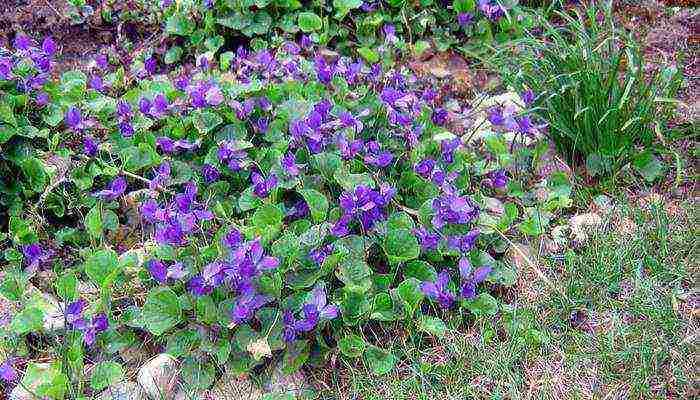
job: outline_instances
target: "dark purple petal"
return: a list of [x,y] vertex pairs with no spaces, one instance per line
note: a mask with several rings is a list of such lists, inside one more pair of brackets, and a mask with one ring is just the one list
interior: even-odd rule
[[164,263],[158,260],[150,260],[147,264],[147,268],[155,280],[162,284],[165,284],[167,280],[168,269]]
[[483,282],[487,277],[492,270],[492,266],[482,266],[484,267],[477,268],[474,272],[472,279],[476,284]]
[[17,362],[18,358],[14,357],[8,357],[0,366],[0,379],[8,383],[9,383],[19,380],[19,375],[15,367],[15,363]]

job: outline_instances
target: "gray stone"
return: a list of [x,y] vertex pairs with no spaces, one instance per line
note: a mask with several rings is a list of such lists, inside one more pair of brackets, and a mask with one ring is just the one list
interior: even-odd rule
[[97,400],[146,400],[147,398],[146,393],[137,383],[130,381],[125,381],[112,386],[103,391],[97,398]]
[[596,213],[587,213],[583,214],[580,214],[573,217],[569,220],[569,224],[573,238],[577,241],[582,243],[588,239],[588,232],[599,228],[603,223],[602,217]]
[[209,398],[219,400],[255,400],[259,399],[263,396],[263,392],[246,376],[237,376],[229,372],[227,372],[221,377],[210,391]]
[[166,353],[162,353],[151,359],[140,368],[137,375],[137,380],[148,396],[154,400],[166,400],[173,399],[177,385],[179,372],[177,359]]
[[291,374],[285,374],[278,365],[272,371],[269,382],[265,385],[265,389],[271,393],[284,394],[292,394],[295,396],[299,396],[310,389],[303,372],[299,370]]

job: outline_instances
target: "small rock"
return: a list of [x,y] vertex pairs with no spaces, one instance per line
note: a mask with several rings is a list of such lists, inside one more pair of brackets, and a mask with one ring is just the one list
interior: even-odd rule
[[143,390],[137,383],[130,381],[125,381],[112,386],[103,391],[96,400],[146,400],[147,398],[146,394]]
[[292,394],[295,396],[300,396],[310,388],[303,372],[299,370],[291,374],[285,374],[278,365],[272,371],[269,382],[265,385],[265,389],[271,393],[286,394]]
[[484,205],[486,210],[499,217],[505,213],[505,209],[503,203],[499,199],[488,197],[484,197]]
[[244,376],[237,376],[227,371],[219,380],[210,391],[210,398],[218,400],[256,400],[262,398],[263,392],[250,380]]
[[139,369],[137,376],[137,380],[148,396],[154,400],[161,400],[172,399],[174,394],[178,378],[178,363],[176,359],[167,353],[162,353],[150,360]]
[[[504,256],[504,261],[510,265],[514,266],[516,269],[520,270],[528,268],[528,262],[534,262],[533,257],[533,251],[529,245],[515,243],[513,247],[512,245],[506,252]],[[517,246],[517,249],[514,247]]]
[[603,220],[598,214],[594,213],[588,213],[584,214],[577,215],[571,218],[569,222],[572,234],[575,240],[581,242],[587,240],[588,236],[587,231],[591,229],[596,229],[603,224]]
[[17,385],[11,392],[8,398],[8,400],[33,400],[34,396],[23,388],[21,386]]

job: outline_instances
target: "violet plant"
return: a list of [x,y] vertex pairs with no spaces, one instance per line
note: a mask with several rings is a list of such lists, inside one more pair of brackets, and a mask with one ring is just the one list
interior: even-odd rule
[[[516,220],[511,213],[491,223],[483,199],[509,192],[508,161],[502,154],[492,154],[445,130],[455,115],[468,109],[456,110],[404,69],[386,70],[380,65],[342,57],[330,61],[316,54],[313,43],[305,42],[266,50],[239,49],[223,71],[217,62],[168,75],[158,60],[147,58],[138,87],[121,87],[113,72],[91,76],[71,70],[54,83],[35,64],[33,75],[21,75],[24,61],[49,56],[50,52],[22,44],[9,61],[4,59],[3,87],[19,86],[32,76],[47,80],[28,89],[26,102],[45,92],[50,101],[35,110],[54,137],[68,140],[52,145],[74,161],[66,175],[66,191],[94,193],[72,207],[85,216],[78,228],[66,226],[53,233],[62,239],[39,243],[39,233],[16,212],[10,224],[11,238],[21,249],[5,282],[36,281],[36,270],[50,264],[57,274],[52,286],[66,306],[62,345],[67,349],[61,371],[70,381],[79,381],[86,352],[102,351],[115,357],[119,349],[137,345],[137,335],[146,335],[196,370],[198,378],[213,376],[216,363],[242,373],[279,357],[287,372],[301,367],[311,353],[327,358],[341,338],[358,335],[367,323],[402,321],[409,327],[428,318],[437,320],[459,307],[477,316],[497,313],[499,301],[488,293],[490,286],[508,284],[492,245],[500,240],[492,226],[506,232]],[[1,290],[24,307],[1,331],[21,342],[28,333],[42,334],[44,327],[34,322],[46,312],[27,300],[22,286],[6,283]],[[99,289],[99,296],[89,297],[78,291],[78,281],[89,281]],[[11,361],[3,367],[3,377],[13,380]],[[514,125],[501,129],[519,130],[518,115],[513,115]],[[355,354],[340,346],[341,354]],[[527,131],[539,129],[533,121]]]

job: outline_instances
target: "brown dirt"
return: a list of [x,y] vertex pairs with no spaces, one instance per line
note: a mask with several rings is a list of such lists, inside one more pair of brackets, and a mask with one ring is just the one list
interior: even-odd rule
[[[110,12],[116,17],[114,23],[104,22],[101,16],[101,7],[107,7],[103,1],[90,0],[86,2],[96,11],[83,22],[77,23],[70,20],[72,6],[65,0],[9,0],[0,4],[0,46],[9,47],[17,34],[24,33],[39,41],[46,36],[52,36],[59,46],[55,70],[56,74],[71,69],[79,69],[93,60],[97,53],[117,50],[117,43],[123,44],[126,39],[135,44],[142,42],[146,36],[145,29],[130,22],[118,22],[119,8]],[[126,56],[117,52],[123,61],[127,61]],[[131,7],[127,4],[120,7],[126,8]]]
[[[679,125],[691,123],[697,123],[700,119],[700,86],[696,83],[700,74],[700,9],[688,7],[676,9],[655,0],[644,0],[632,5],[621,5],[617,11],[616,15],[621,24],[629,31],[633,33],[642,45],[649,73],[653,73],[668,64],[675,64],[681,70],[683,77],[683,83],[676,98],[686,104],[677,109],[675,123]],[[682,5],[682,1],[665,1],[666,4]],[[685,2],[687,7],[693,3],[697,6],[699,2],[692,0]]]

